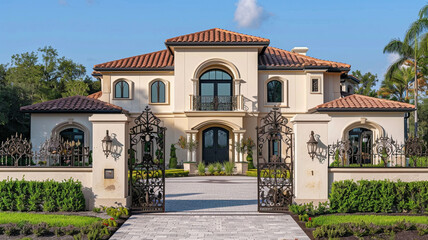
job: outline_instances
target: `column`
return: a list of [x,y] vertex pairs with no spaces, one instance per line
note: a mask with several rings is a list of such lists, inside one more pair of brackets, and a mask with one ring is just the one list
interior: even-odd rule
[[238,135],[240,134],[234,131],[234,149],[235,147],[234,152],[234,162],[238,162],[239,161],[238,152],[237,148],[236,148],[238,140]]
[[[192,162],[196,162],[196,149],[193,149],[192,154]],[[195,141],[196,143],[196,133],[191,133],[191,137],[194,143]]]
[[[243,133],[239,133],[239,140],[240,144],[242,144],[243,138]],[[243,162],[243,152],[240,152],[239,155],[239,162]]]
[[[191,152],[188,148],[187,151],[187,160],[188,162],[192,162],[192,158],[190,157],[192,157]],[[191,138],[191,133],[186,132],[188,133],[186,133],[187,137],[187,142],[190,142]]]

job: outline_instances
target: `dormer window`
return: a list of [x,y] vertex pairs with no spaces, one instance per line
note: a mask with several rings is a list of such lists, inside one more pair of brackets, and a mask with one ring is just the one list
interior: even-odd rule
[[114,98],[121,99],[126,99],[130,98],[129,89],[129,85],[126,81],[122,80],[118,81],[117,81],[114,86]]
[[312,79],[311,80],[311,93],[319,93],[320,91],[320,79],[318,78],[314,78]]
[[281,82],[277,80],[272,80],[267,83],[267,102],[270,103],[280,103],[284,100],[282,100],[282,95],[283,87]]

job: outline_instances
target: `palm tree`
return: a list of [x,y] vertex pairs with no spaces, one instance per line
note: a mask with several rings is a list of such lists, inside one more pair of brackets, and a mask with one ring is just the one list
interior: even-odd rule
[[391,78],[387,78],[383,81],[379,90],[379,94],[383,97],[395,100],[402,102],[409,102],[409,90],[412,90],[411,86],[414,81],[414,69],[410,67],[402,67],[393,72]]
[[[416,108],[415,115],[415,136],[417,136],[418,123],[417,110],[419,85],[419,81],[424,81],[425,77],[419,77],[426,67],[426,59],[428,56],[427,36],[428,24],[428,5],[426,5],[419,11],[419,18],[413,23],[407,31],[403,42],[398,39],[393,39],[386,45],[383,52],[386,53],[394,53],[399,55],[399,59],[389,67],[385,77],[387,79],[391,79],[394,72],[404,65],[414,67],[414,80],[415,88],[414,86],[415,98],[414,103]],[[422,66],[419,64],[422,63]]]

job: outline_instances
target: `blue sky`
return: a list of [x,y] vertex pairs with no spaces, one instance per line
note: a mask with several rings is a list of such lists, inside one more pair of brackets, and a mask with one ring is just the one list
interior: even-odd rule
[[370,71],[377,74],[381,79],[393,56],[389,56],[382,53],[383,48],[390,39],[398,37],[402,38],[409,25],[416,19],[418,11],[427,2],[423,0],[356,0],[352,1],[336,0],[321,1],[317,0],[306,1],[286,0],[242,0],[248,3],[257,5],[253,9],[236,12],[239,0],[220,0],[210,1],[194,0],[168,1],[154,0],[148,1],[126,0],[122,1],[104,0],[0,0],[0,63],[8,63],[12,54],[33,51],[40,47],[50,45],[57,49],[61,55],[85,65],[89,74],[94,64],[164,49],[164,40],[168,38],[217,27],[233,31],[269,38],[272,46],[288,50],[296,46],[308,46],[308,56],[352,64],[352,70]]

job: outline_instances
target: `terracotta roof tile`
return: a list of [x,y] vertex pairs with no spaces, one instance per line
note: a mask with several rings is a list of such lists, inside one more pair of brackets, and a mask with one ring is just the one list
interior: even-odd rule
[[93,70],[99,71],[111,69],[124,70],[161,69],[172,69],[174,62],[173,57],[168,50],[163,50],[159,51],[135,56],[117,60],[95,65]]
[[97,91],[99,92],[96,92],[87,96],[89,98],[95,99],[99,99],[102,95],[102,91]]
[[415,110],[414,105],[406,103],[395,101],[371,97],[357,94],[354,94],[344,97],[319,105],[311,110],[316,111],[411,111]]
[[95,98],[96,94],[100,94],[98,92],[87,97],[83,96],[73,96],[44,102],[22,107],[19,109],[23,112],[30,113],[118,113],[127,112],[120,107],[106,102],[96,99]]
[[234,43],[238,44],[249,43],[265,44],[269,44],[270,40],[268,39],[239,33],[217,28],[207,30],[198,32],[184,35],[172,38],[166,40],[166,45],[173,45],[179,43],[188,43],[192,44],[209,43]]
[[297,53],[295,53],[285,50],[277,48],[271,47],[267,47],[264,53],[259,55],[259,66],[267,68],[286,68],[319,67],[327,67],[345,69],[350,69],[351,66],[348,64],[318,59]]

